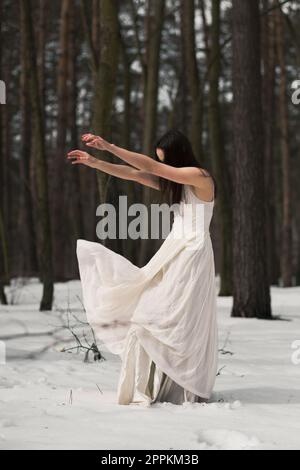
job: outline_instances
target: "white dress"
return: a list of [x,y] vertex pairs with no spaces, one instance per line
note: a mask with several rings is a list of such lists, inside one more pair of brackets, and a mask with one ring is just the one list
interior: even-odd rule
[[77,253],[84,305],[88,321],[93,328],[97,337],[102,340],[108,349],[122,358],[122,364],[118,388],[118,404],[138,403],[147,405],[159,401],[168,401],[178,404],[188,401],[200,401],[209,399],[215,382],[218,360],[218,333],[216,315],[216,294],[214,257],[209,229],[213,213],[214,201],[206,202],[197,198],[189,185],[183,185],[183,198],[174,213],[174,221],[171,231],[158,250],[146,265],[140,268],[125,258],[99,243],[77,240]]

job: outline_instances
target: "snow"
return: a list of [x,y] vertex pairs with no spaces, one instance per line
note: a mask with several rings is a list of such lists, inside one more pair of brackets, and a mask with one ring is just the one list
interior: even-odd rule
[[0,356],[0,449],[180,449],[219,450],[294,449],[300,448],[300,310],[300,288],[271,288],[273,313],[279,318],[273,321],[230,318],[231,298],[218,298],[218,316],[220,349],[219,371],[213,395],[209,403],[186,403],[181,406],[165,403],[148,406],[135,405],[125,406],[116,403],[120,359],[107,351],[97,343],[106,360],[84,362],[84,352],[62,352],[62,348],[71,348],[76,344],[68,325],[84,341],[84,331],[90,342],[91,334],[89,327],[80,322],[86,320],[82,307],[80,281],[56,284],[54,312],[38,312],[42,288],[36,279],[17,279],[6,291],[12,304],[0,307],[0,325],[1,331]]

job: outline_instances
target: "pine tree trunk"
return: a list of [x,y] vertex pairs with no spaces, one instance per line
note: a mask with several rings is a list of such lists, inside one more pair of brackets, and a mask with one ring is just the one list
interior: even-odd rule
[[53,244],[54,274],[56,282],[65,280],[65,259],[64,254],[66,249],[67,225],[65,222],[67,217],[66,210],[66,170],[66,140],[68,120],[68,74],[69,52],[69,24],[70,10],[72,6],[71,0],[62,0],[61,7],[59,42],[59,57],[57,73],[57,97],[58,105],[56,153],[54,159],[54,167],[52,168],[53,200]]
[[[270,12],[268,15],[264,15],[262,19],[263,34],[262,36],[263,66],[264,70],[263,81],[263,106],[264,138],[265,185],[266,197],[265,201],[266,209],[266,228],[269,284],[276,284],[280,276],[278,255],[276,251],[276,211],[275,202],[276,188],[273,184],[274,172],[274,126],[275,104],[275,17],[274,12]],[[275,0],[263,0],[264,11],[273,6]]]
[[20,249],[22,264],[19,268],[24,275],[36,275],[38,271],[38,263],[36,249],[36,238],[33,211],[33,204],[31,191],[30,170],[30,163],[32,150],[31,147],[31,137],[30,104],[29,88],[30,72],[29,62],[26,57],[26,41],[24,28],[22,31],[20,55],[21,70],[20,83],[21,126],[21,144],[20,149],[21,153],[20,164],[20,174],[21,178],[20,191],[20,200],[19,204],[20,212],[19,223],[20,245]]
[[179,89],[178,105],[177,110],[177,116],[179,113],[179,122],[180,128],[184,134],[188,135],[188,86],[186,78],[186,65],[185,44],[183,30],[184,32],[183,21],[180,21],[180,56],[181,62],[180,66]]
[[284,50],[284,18],[279,6],[276,11],[276,19],[277,55],[280,73],[279,84],[279,122],[281,149],[282,171],[282,208],[281,259],[281,275],[283,286],[288,287],[292,285],[292,245],[291,222],[291,188],[290,165],[289,130],[288,114],[287,91],[287,80],[285,67]]
[[[124,73],[124,89],[123,93],[124,97],[124,110],[121,133],[122,131],[121,146],[130,150],[131,147],[131,108],[131,101],[130,97],[132,89],[131,77],[130,62],[129,55],[125,43],[121,37],[121,46],[122,58]],[[124,180],[120,180],[122,193],[128,196],[128,207],[132,204],[136,202],[136,183],[131,181]],[[124,239],[122,242],[122,254],[124,255],[134,263],[138,261],[138,257],[136,255],[136,242],[130,239]]]
[[231,192],[229,184],[229,172],[226,164],[225,155],[225,148],[223,138],[221,122],[221,114],[219,92],[219,85],[221,61],[220,38],[220,0],[212,0],[211,48],[209,62],[209,106],[208,113],[213,172],[217,180],[218,194],[216,205],[221,237],[221,252],[220,273],[221,283],[219,295],[225,296],[232,295],[232,237]]
[[[71,8],[70,13],[69,52],[69,63],[68,67],[69,73],[69,81],[70,85],[69,90],[68,108],[69,112],[69,119],[68,126],[70,130],[70,146],[73,150],[78,147],[77,107],[77,101],[78,97],[77,86],[77,67],[78,45],[76,27],[76,17],[74,8]],[[74,168],[75,171],[70,172],[71,178],[71,186],[73,189],[71,192],[71,201],[72,206],[71,208],[73,229],[72,232],[76,238],[81,238],[84,232],[83,219],[83,211],[81,201],[79,172]]]
[[[93,18],[91,28],[89,4],[85,0],[81,0],[80,5],[82,24],[86,42],[88,46],[90,55],[90,66],[92,73],[92,77],[94,89],[96,89],[100,52],[100,32],[101,0],[93,0],[91,5]],[[83,214],[82,212],[83,222],[84,236],[94,241],[97,240],[95,227],[95,223],[91,224],[90,220],[95,220],[96,208],[99,203],[99,193],[97,185],[97,172],[93,172],[88,168],[81,168],[79,174],[80,188],[82,200]],[[85,130],[92,130],[93,126],[91,122],[85,122]],[[93,109],[95,115],[95,104],[94,102]],[[93,122],[93,116],[91,116],[91,121]],[[95,16],[99,16],[96,20]]]
[[[102,0],[100,4],[100,39],[99,63],[95,84],[96,90],[94,102],[93,129],[94,133],[110,140],[111,136],[111,120],[113,101],[115,90],[118,65],[119,45],[118,3],[108,0]],[[106,201],[109,177],[103,172],[97,172],[98,190],[101,204]],[[101,158],[109,159],[109,156],[102,152]]]
[[[156,134],[157,120],[157,107],[158,95],[159,73],[160,54],[162,31],[164,22],[165,4],[165,0],[150,0],[148,7],[147,26],[147,42],[145,58],[145,71],[146,73],[144,83],[144,118],[143,127],[144,131],[143,138],[143,153],[149,156],[153,155],[153,146]],[[155,240],[141,240],[141,245],[139,261],[139,265],[144,265],[157,249],[157,244]],[[153,190],[149,187],[143,187],[143,203],[149,208],[153,199]],[[151,219],[149,215],[148,220],[149,232],[151,228]]]
[[234,300],[232,312],[232,316],[239,317],[246,317],[271,318],[270,296],[267,269],[265,231],[264,189],[262,121],[260,58],[260,30],[259,1],[243,2],[239,0],[233,0],[233,81],[234,103],[233,113],[234,153],[234,179],[233,214],[233,294]]
[[164,20],[165,0],[153,0],[151,6],[151,22],[150,35],[148,38],[148,51],[147,74],[147,85],[145,91],[145,107],[143,146],[143,152],[150,156],[154,149],[152,148],[156,133],[157,115],[157,105],[158,91],[159,73],[160,53],[161,37]]
[[37,202],[38,218],[40,231],[39,234],[39,259],[41,275],[43,286],[43,294],[40,306],[40,310],[51,310],[53,299],[53,280],[52,257],[51,229],[50,222],[48,196],[47,165],[45,149],[45,136],[42,107],[41,103],[38,80],[38,73],[32,19],[32,6],[30,0],[20,0],[21,12],[21,28],[25,37],[26,51],[26,56],[30,66],[30,84],[31,112],[32,120],[34,127],[33,131],[35,162],[36,168]]
[[186,66],[186,79],[188,84],[190,99],[191,97],[191,120],[190,137],[194,152],[199,162],[203,162],[202,138],[203,118],[203,97],[202,86],[199,73],[196,54],[195,21],[195,0],[181,0],[181,13],[182,29]]
[[[67,210],[66,219],[67,222],[65,259],[73,260],[65,266],[65,279],[71,279],[78,276],[78,267],[77,258],[73,256],[76,250],[77,239],[84,238],[84,228],[82,199],[83,195],[81,191],[80,182],[80,174],[83,169],[75,166],[66,170],[66,206]],[[68,49],[68,83],[67,110],[64,111],[68,114],[67,127],[69,131],[68,147],[74,149],[79,147],[78,137],[77,114],[78,92],[77,59],[79,55],[79,45],[76,20],[77,14],[77,7],[72,5],[69,11],[68,43],[67,47]],[[91,190],[90,184],[87,191]]]

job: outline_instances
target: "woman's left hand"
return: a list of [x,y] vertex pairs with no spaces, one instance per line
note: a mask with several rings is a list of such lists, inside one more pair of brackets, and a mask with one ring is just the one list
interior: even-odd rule
[[101,137],[91,134],[84,134],[82,137],[82,142],[86,144],[87,146],[100,150],[109,150],[109,148],[111,144],[107,141]]

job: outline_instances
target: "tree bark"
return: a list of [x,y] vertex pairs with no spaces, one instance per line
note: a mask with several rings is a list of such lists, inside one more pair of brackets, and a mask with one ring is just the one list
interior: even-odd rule
[[[108,0],[102,0],[100,4],[100,54],[95,86],[96,88],[94,103],[93,126],[94,133],[110,140],[111,136],[111,118],[114,94],[115,92],[117,71],[118,67],[119,45],[118,3]],[[97,172],[98,190],[101,204],[106,201],[107,193],[107,189],[109,178],[105,173]],[[100,157],[108,159],[111,158],[103,152]]]
[[[159,76],[160,51],[161,45],[162,31],[164,22],[165,6],[165,0],[148,0],[148,13],[145,20],[147,25],[146,47],[144,64],[145,68],[144,91],[144,111],[143,134],[143,145],[142,149],[143,153],[149,156],[153,155],[153,144],[155,139],[157,123],[157,104],[158,98]],[[141,240],[141,244],[139,262],[142,266],[150,258],[157,247],[155,239],[151,245],[148,240]],[[148,187],[143,187],[143,203],[149,208],[152,201],[153,190]],[[151,220],[149,216],[148,225],[150,231]]]
[[30,69],[30,65],[27,57],[25,32],[23,27],[21,34],[20,62],[21,66],[20,85],[21,126],[21,138],[20,175],[21,181],[20,181],[19,220],[20,252],[20,258],[22,263],[19,267],[20,272],[24,275],[32,275],[38,273],[38,263],[36,249],[36,239],[32,197],[31,190],[30,171],[31,151],[31,139],[30,100],[29,91]]
[[[124,38],[121,36],[121,49],[124,78],[124,89],[123,93],[124,97],[124,113],[122,119],[122,129],[121,146],[130,150],[131,146],[131,101],[130,97],[132,89],[132,85],[130,65],[130,59]],[[136,183],[131,181],[124,180],[120,180],[120,186],[122,193],[127,195],[128,206],[135,203],[136,189]],[[136,242],[130,239],[121,240],[122,244],[122,253],[133,262],[138,262],[138,257],[136,251]]]
[[[267,246],[268,268],[268,276],[270,285],[278,283],[280,271],[278,254],[276,248],[277,243],[276,236],[276,187],[273,183],[275,175],[274,166],[274,143],[275,139],[274,130],[275,102],[275,15],[273,11],[262,17],[262,50],[263,68],[264,72],[263,77],[263,106],[264,140],[265,186],[266,196],[265,200],[266,212],[266,232]],[[274,6],[274,0],[264,0],[263,5],[265,11]]]
[[[75,166],[67,172],[66,206],[68,209],[68,223],[67,246],[69,256],[73,261],[69,266],[65,274],[67,278],[71,278],[77,275],[78,267],[77,259],[73,255],[76,251],[76,247],[77,239],[83,238],[84,234],[84,229],[82,199],[83,195],[80,189],[80,168]],[[69,144],[72,149],[78,148],[77,104],[78,100],[77,79],[77,58],[79,54],[77,37],[76,14],[76,10],[73,6],[70,10],[70,15],[69,20],[70,22],[68,42],[68,81],[69,85],[68,90],[68,128],[70,132],[70,139]],[[87,191],[91,191],[91,186],[89,186]]]
[[39,89],[37,64],[32,19],[32,6],[30,0],[20,0],[21,12],[21,28],[24,32],[26,47],[26,55],[29,62],[31,71],[30,76],[30,83],[31,113],[34,126],[33,134],[36,169],[37,198],[38,220],[40,225],[39,242],[39,256],[41,276],[43,285],[43,294],[40,306],[40,310],[51,310],[53,299],[53,280],[52,257],[51,229],[50,222],[48,196],[47,163],[45,149],[45,136],[42,107]]
[[280,73],[279,78],[279,96],[278,94],[280,137],[282,168],[282,216],[281,239],[281,275],[283,286],[288,287],[292,285],[292,259],[291,208],[291,187],[290,164],[289,129],[287,94],[287,80],[285,67],[284,48],[284,18],[280,8],[276,9],[276,21],[277,55]]
[[67,218],[66,209],[66,144],[66,140],[68,121],[68,85],[69,41],[70,11],[72,7],[72,0],[62,0],[61,5],[60,27],[59,40],[59,57],[57,73],[57,100],[58,104],[56,149],[52,171],[53,197],[53,244],[54,274],[56,282],[65,280],[65,262],[64,255],[66,248],[67,231],[68,227],[65,222]]
[[262,114],[261,96],[260,49],[260,30],[259,1],[243,2],[239,0],[233,0],[233,82],[234,104],[233,108],[234,158],[233,234],[233,301],[232,316],[239,317],[246,317],[271,318],[270,294],[267,271],[265,229],[263,153]]
[[157,114],[157,101],[158,95],[159,73],[160,51],[162,31],[164,20],[165,4],[165,0],[154,0],[151,6],[150,29],[148,39],[147,60],[147,76],[145,92],[144,127],[143,144],[143,152],[148,155],[151,155],[153,143],[156,134]]
[[216,201],[216,206],[220,230],[221,246],[221,250],[220,273],[221,283],[219,295],[225,296],[232,295],[232,211],[231,190],[229,182],[229,173],[225,158],[225,149],[221,121],[221,115],[219,91],[219,86],[221,63],[220,36],[220,10],[221,0],[212,0],[211,48],[208,61],[209,67],[209,72],[208,76],[209,82],[209,103],[208,114],[211,152],[213,172],[217,181],[218,193],[218,197]]
[[199,162],[203,162],[202,136],[203,120],[203,98],[202,85],[198,68],[196,53],[195,32],[195,0],[181,0],[181,13],[182,29],[186,66],[186,78],[189,90],[189,94],[191,99],[191,118],[190,137],[194,152]]

